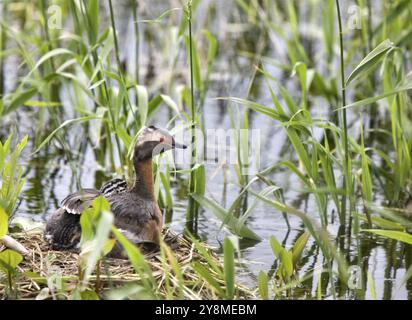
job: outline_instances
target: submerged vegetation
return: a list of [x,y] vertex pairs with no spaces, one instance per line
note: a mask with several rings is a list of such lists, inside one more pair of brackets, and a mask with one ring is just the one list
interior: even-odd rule
[[[412,15],[410,0],[379,1],[363,0],[292,1],[196,0],[190,1],[2,0],[0,30],[0,235],[0,294],[1,298],[72,299],[330,299],[410,299],[412,295],[412,100]],[[117,175],[132,181],[131,158],[133,147],[143,126],[160,123],[192,144],[185,161],[173,161],[167,154],[154,159],[155,192],[166,221],[165,236],[157,253],[144,254],[113,227],[113,216],[104,198],[98,198],[82,215],[81,254],[52,252],[44,246],[40,227],[68,192],[87,186],[97,186]],[[229,154],[216,156],[216,140],[209,130],[226,129],[223,140],[231,139]],[[105,258],[116,240],[123,244],[130,260],[121,262]],[[30,250],[27,256],[7,243],[8,235],[21,241]],[[259,144],[252,139],[253,130],[259,130]]]

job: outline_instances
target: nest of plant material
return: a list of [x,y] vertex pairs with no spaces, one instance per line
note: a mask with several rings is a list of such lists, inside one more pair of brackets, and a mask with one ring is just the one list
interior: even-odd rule
[[[17,233],[11,235],[30,252],[18,266],[13,281],[13,287],[11,292],[7,284],[7,278],[0,276],[0,299],[6,297],[24,299],[64,299],[73,298],[73,292],[79,284],[79,254],[70,252],[50,250],[44,239],[41,231]],[[177,262],[182,271],[184,286],[178,280],[169,261],[163,261],[160,252],[145,253],[145,258],[152,270],[152,274],[157,283],[157,294],[166,298],[203,299],[216,299],[221,298],[210,284],[196,272],[193,266],[193,262],[198,262],[204,266],[210,275],[224,289],[224,281],[219,278],[213,269],[209,268],[205,257],[197,251],[193,242],[184,235],[175,233],[168,229],[163,229],[164,242],[170,247]],[[102,259],[89,278],[87,292],[94,294],[90,296],[106,299],[117,297],[122,298],[122,294],[115,296],[113,292],[135,288],[142,283],[139,275],[128,260],[114,259]],[[249,299],[255,297],[248,288],[237,285],[235,298],[242,299]],[[202,245],[217,265],[222,266],[222,262],[208,245]],[[150,296],[129,294],[129,297],[145,298]],[[0,244],[0,252],[6,248]],[[183,296],[177,296],[178,292],[183,292]],[[174,291],[175,297],[169,295]],[[167,273],[164,268],[168,268]],[[93,292],[98,292],[97,296]]]

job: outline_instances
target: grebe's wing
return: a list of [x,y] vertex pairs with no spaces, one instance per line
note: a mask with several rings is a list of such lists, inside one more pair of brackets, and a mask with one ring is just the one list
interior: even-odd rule
[[63,209],[69,213],[74,214],[82,214],[83,210],[89,207],[94,199],[101,195],[107,198],[112,195],[119,194],[127,191],[127,184],[125,180],[119,179],[113,179],[104,184],[100,190],[100,191],[93,189],[83,189],[68,196],[63,200],[61,204]]
[[101,195],[100,191],[93,189],[83,189],[71,194],[64,199],[61,204],[62,208],[68,213],[80,215],[83,211],[91,205],[91,201]]
[[127,191],[128,187],[126,181],[122,179],[116,178],[107,182],[101,187],[100,192],[103,196],[108,197],[113,195],[122,193]]

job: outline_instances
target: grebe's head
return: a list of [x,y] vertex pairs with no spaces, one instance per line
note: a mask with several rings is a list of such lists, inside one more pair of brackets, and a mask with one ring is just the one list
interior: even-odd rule
[[183,149],[187,148],[187,146],[176,142],[173,136],[167,131],[163,129],[160,129],[154,126],[150,126],[143,129],[139,136],[135,147],[134,154],[134,161],[140,161],[149,159],[168,150],[174,149],[176,148]]

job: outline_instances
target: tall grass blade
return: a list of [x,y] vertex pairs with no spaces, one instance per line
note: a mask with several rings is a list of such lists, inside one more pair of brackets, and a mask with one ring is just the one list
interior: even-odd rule
[[256,233],[249,229],[246,225],[239,223],[239,219],[228,213],[227,211],[214,201],[204,196],[197,194],[193,194],[191,195],[200,205],[209,210],[233,232],[237,235],[254,240],[260,241],[261,239]]
[[412,244],[412,235],[408,233],[400,231],[389,230],[371,229],[363,229],[360,231],[373,233],[377,235],[378,235],[392,239],[403,242],[408,244]]
[[226,295],[227,299],[232,299],[234,298],[235,290],[235,277],[234,250],[233,246],[231,242],[228,238],[225,238],[224,243],[224,269],[225,277],[226,291]]

